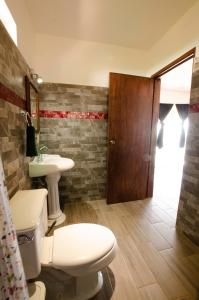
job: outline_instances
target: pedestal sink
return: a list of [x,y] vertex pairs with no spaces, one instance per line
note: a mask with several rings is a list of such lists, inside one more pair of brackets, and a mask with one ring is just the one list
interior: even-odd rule
[[59,199],[58,182],[61,176],[61,173],[74,167],[74,161],[71,159],[62,157],[59,155],[54,155],[44,154],[39,158],[35,157],[33,161],[29,163],[29,177],[35,177],[46,176],[46,180],[48,188],[48,210],[49,214],[48,218],[49,222],[49,227],[55,220],[56,222],[55,226],[59,225],[64,222],[65,218],[65,214],[61,211],[60,206]]

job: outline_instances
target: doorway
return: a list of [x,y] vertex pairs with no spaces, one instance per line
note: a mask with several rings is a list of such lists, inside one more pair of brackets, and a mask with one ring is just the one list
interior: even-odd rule
[[[161,78],[160,101],[160,115],[161,113],[161,106],[169,105],[167,112],[164,116],[164,120],[158,122],[157,135],[157,139],[159,139],[160,131],[163,130],[163,135],[160,143],[157,144],[156,149],[155,163],[154,184],[154,189],[153,198],[161,205],[169,210],[172,215],[176,217],[180,194],[185,151],[186,139],[188,128],[188,110],[190,99],[191,84],[192,74],[193,58],[190,59],[176,67],[159,78]],[[185,110],[184,118],[183,120],[178,108]],[[182,141],[182,135],[184,135],[184,141]]]
[[[156,126],[158,118],[160,87],[160,80],[167,73],[177,67],[182,68],[182,64],[195,57],[195,48],[189,51],[150,77],[144,77],[132,75],[114,73],[110,73],[109,87],[108,116],[108,169],[107,192],[107,204],[146,199],[153,197],[154,165],[156,142]],[[175,102],[171,102],[171,94],[167,99],[167,105],[172,107]],[[171,80],[170,83],[181,84],[182,78]],[[180,103],[175,103],[179,106],[186,105],[181,102],[183,98],[180,98]],[[178,106],[179,117],[184,114]],[[160,190],[165,194],[164,190],[160,186]],[[190,81],[192,77],[192,70],[190,73]],[[162,185],[164,188],[165,182],[163,179]],[[185,74],[181,70],[179,74]],[[188,93],[190,95],[190,87]]]

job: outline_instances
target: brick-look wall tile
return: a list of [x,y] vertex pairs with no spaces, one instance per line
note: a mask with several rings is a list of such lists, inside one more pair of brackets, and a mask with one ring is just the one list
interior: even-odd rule
[[[105,197],[107,173],[106,175],[107,139],[107,120],[75,119],[64,119],[42,118],[40,120],[41,129],[40,142],[48,147],[48,153],[55,154],[59,154],[65,157],[73,158],[76,166],[72,169],[63,173],[59,185],[60,197],[62,202],[78,200],[100,199]],[[40,96],[41,100],[40,105],[40,110],[59,111],[94,112],[107,112],[107,108],[108,88],[92,87],[76,85],[46,83],[41,86]]]
[[[25,155],[25,138],[26,134],[25,131],[26,125],[23,118],[20,113],[21,109],[14,105],[7,102],[3,99],[0,98],[0,153],[3,163],[9,196],[12,196],[17,190],[31,187],[30,186],[30,180],[28,174],[28,159]],[[25,95],[24,80],[24,75],[29,74],[29,68],[16,46],[8,34],[8,33],[0,21],[0,83],[4,84],[8,88],[24,99]]]
[[24,76],[30,73],[30,69],[20,52],[14,43],[1,22],[0,20],[0,82],[17,94],[19,96],[24,99],[25,99],[24,79]]
[[24,119],[20,113],[20,109],[17,107],[0,99],[0,105],[1,109],[5,111],[4,115],[0,115],[0,154],[2,158],[5,174],[8,191],[9,196],[13,196],[17,190],[31,187],[30,186],[30,180],[28,174],[28,163],[29,159],[25,157],[25,130],[26,126],[24,122]]
[[[186,144],[185,161],[183,172],[180,200],[178,210],[177,223],[177,227],[194,242],[199,245],[199,113],[189,113],[189,128],[187,140]],[[197,58],[195,62],[192,82],[190,103],[192,104],[199,103],[199,60]]]

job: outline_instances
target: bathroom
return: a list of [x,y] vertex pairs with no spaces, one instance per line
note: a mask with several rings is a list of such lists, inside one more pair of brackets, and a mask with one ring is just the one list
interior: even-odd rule
[[[172,223],[172,237],[166,238],[169,226],[165,227],[161,235],[152,221],[147,230],[148,220],[138,220],[142,213],[155,218],[148,202],[129,204],[106,205],[107,151],[107,141],[108,81],[108,71],[146,76],[152,74],[166,64],[197,45],[197,33],[192,28],[197,28],[197,18],[198,6],[196,2],[185,17],[181,20],[183,24],[189,24],[192,34],[191,38],[185,37],[178,48],[173,48],[157,56],[155,50],[149,65],[146,51],[136,50],[130,48],[84,41],[72,38],[65,39],[58,36],[40,32],[34,37],[32,25],[24,1],[6,1],[16,22],[18,30],[18,49],[9,36],[1,22],[0,29],[0,151],[4,169],[9,198],[13,197],[18,190],[31,189],[33,184],[32,180],[28,174],[28,165],[31,158],[25,156],[26,146],[26,120],[21,112],[25,110],[23,99],[25,98],[24,78],[26,74],[31,77],[32,67],[45,81],[39,87],[40,113],[40,125],[39,144],[48,148],[45,153],[54,154],[73,159],[75,167],[63,173],[59,185],[59,195],[62,209],[66,203],[65,210],[68,224],[84,222],[101,223],[113,230],[119,242],[129,233],[131,226],[135,226],[134,238],[137,242],[136,247],[132,243],[131,239],[127,239],[127,244],[122,243],[112,265],[105,270],[105,285],[98,299],[149,299],[149,295],[159,294],[159,299],[186,297],[197,299],[198,287],[198,270],[195,271],[195,278],[191,278],[191,267],[187,267],[188,255],[183,259],[184,287],[180,292],[183,280],[178,280],[181,275],[180,258],[176,258],[176,270],[170,269],[168,271],[176,286],[168,283],[166,278],[159,278],[159,273],[155,266],[148,256],[144,248],[145,234],[150,242],[155,245],[155,250],[148,245],[148,251],[153,258],[157,251],[161,252],[159,259],[160,264],[167,269],[175,255],[174,251],[183,244],[187,246],[182,251],[190,254],[190,260],[193,265],[197,264],[198,253],[195,246],[198,242],[198,216],[199,210],[197,189],[198,177],[190,175],[189,166],[197,175],[197,133],[194,133],[198,125],[197,105],[193,106],[192,121],[193,126],[188,147],[187,159],[189,163],[184,171],[184,187],[179,208],[179,225],[194,243],[193,245],[188,239],[181,243],[175,235]],[[40,275],[42,279],[51,275],[56,289],[56,284],[61,289],[63,278],[58,274],[45,271]],[[197,54],[194,86],[195,90],[192,104],[197,104]],[[176,35],[182,31],[180,22],[170,33]],[[159,44],[159,49],[164,49],[170,34]],[[34,185],[46,186],[45,181],[34,181]],[[73,113],[65,117],[60,113],[67,112]],[[135,260],[130,258],[130,251],[134,254]],[[117,271],[124,267],[124,275]],[[129,214],[129,210],[133,215],[133,222]],[[177,247],[170,247],[176,243]],[[145,255],[147,260],[142,260]],[[192,155],[191,150],[196,151]]]

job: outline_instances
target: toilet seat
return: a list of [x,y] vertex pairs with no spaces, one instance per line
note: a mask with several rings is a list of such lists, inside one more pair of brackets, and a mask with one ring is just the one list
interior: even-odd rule
[[68,295],[64,296],[66,300],[84,300],[89,299],[96,295],[102,287],[103,283],[103,277],[101,271],[110,264],[116,255],[117,247],[117,242],[115,237],[111,230],[101,225],[95,224],[82,223],[80,224],[67,225],[54,231],[54,236],[49,237],[45,237],[43,242],[41,263],[43,266],[56,268],[73,277],[73,282],[68,290]]
[[50,266],[64,271],[73,276],[78,276],[84,273],[86,268],[87,273],[95,272],[103,268],[111,262],[115,255],[117,247],[117,243],[114,235],[111,230],[101,225],[86,223],[67,225],[54,231],[54,236],[48,237],[44,237],[44,243],[43,241],[41,264],[44,266]]
[[115,241],[115,237],[111,230],[101,225],[84,223],[79,224],[75,224],[66,226],[58,229],[54,231],[53,245],[52,260],[52,264],[58,268],[61,267],[69,268],[69,269],[87,265],[92,263],[100,259],[106,255],[113,248]]

